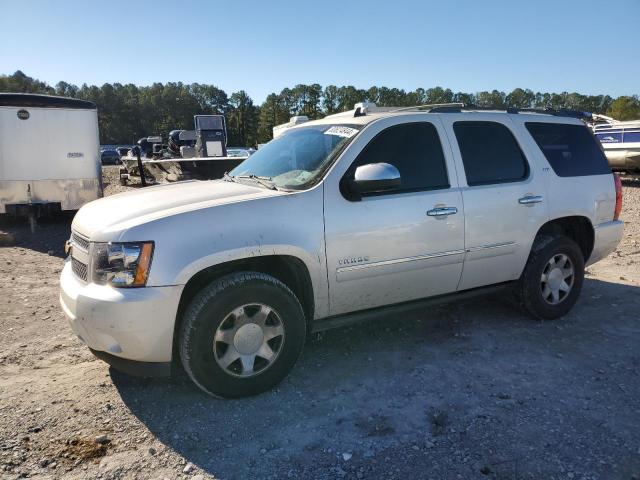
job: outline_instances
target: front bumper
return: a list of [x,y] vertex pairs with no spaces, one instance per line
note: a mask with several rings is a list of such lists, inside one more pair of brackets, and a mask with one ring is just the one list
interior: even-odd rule
[[594,227],[594,245],[592,253],[587,262],[587,266],[597,262],[607,256],[616,249],[622,238],[624,226],[624,222],[617,220],[600,224],[599,224]]
[[176,314],[183,286],[151,287],[120,289],[81,281],[73,274],[70,261],[66,261],[62,271],[60,281],[60,303],[73,331],[92,351],[103,352],[108,355],[95,354],[100,358],[110,363],[116,368],[131,373],[131,369],[122,366],[131,362],[122,362],[117,360],[151,363],[170,363],[172,358],[173,338]]

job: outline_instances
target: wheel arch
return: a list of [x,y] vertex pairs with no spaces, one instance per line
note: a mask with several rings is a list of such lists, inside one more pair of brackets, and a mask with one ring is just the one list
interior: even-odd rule
[[595,232],[592,222],[587,216],[565,216],[552,219],[547,222],[540,227],[535,238],[544,235],[564,235],[576,242],[582,252],[586,264],[594,248]]
[[315,310],[315,304],[313,286],[309,270],[304,261],[297,257],[289,255],[264,255],[233,260],[209,266],[192,275],[185,285],[181,295],[176,315],[173,336],[173,356],[174,362],[180,360],[177,351],[178,335],[182,322],[185,309],[198,292],[206,285],[218,278],[230,273],[241,271],[253,271],[270,275],[279,280],[292,290],[302,305],[308,330],[310,332]]

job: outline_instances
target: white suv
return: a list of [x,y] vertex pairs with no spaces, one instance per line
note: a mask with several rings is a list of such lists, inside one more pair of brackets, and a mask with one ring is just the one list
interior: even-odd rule
[[513,288],[528,311],[537,318],[552,319],[566,314],[574,305],[582,287],[585,265],[598,261],[614,250],[622,235],[621,188],[594,136],[580,120],[556,113],[478,111],[454,106],[392,110],[363,105],[354,110],[290,128],[220,180],[183,182],[147,188],[98,200],[83,207],[73,221],[69,256],[61,275],[61,303],[75,333],[96,355],[123,371],[150,376],[168,374],[172,364],[181,364],[196,384],[210,394],[223,397],[242,397],[269,389],[283,379],[300,355],[307,333],[383,313],[390,316],[408,309],[506,287]]

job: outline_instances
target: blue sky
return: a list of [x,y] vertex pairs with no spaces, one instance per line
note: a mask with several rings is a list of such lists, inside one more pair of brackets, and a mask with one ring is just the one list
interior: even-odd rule
[[640,93],[640,56],[637,34],[640,29],[640,0],[603,1],[577,0],[530,1],[460,0],[434,2],[414,0],[373,1],[239,0],[221,2],[210,0],[139,1],[82,1],[0,0],[0,74],[9,74],[20,68],[27,74],[53,84],[62,79],[74,84],[133,83],[140,85],[171,81],[212,83],[230,93],[244,88],[258,103],[268,94],[299,83],[397,87],[409,90],[440,85],[456,91],[474,92],[495,88],[506,91],[519,87],[542,91],[576,91],[587,94],[631,95]]

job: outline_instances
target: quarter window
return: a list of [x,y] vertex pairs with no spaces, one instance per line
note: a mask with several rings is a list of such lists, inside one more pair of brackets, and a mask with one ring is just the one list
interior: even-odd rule
[[611,170],[606,158],[596,140],[586,127],[581,125],[537,122],[526,122],[525,126],[540,148],[556,174],[561,177],[610,174]]
[[348,176],[352,176],[358,166],[374,163],[387,163],[395,166],[401,174],[401,188],[386,193],[392,193],[449,188],[444,154],[438,133],[434,125],[427,122],[416,122],[389,127],[373,138],[360,154],[349,169]]
[[519,181],[525,179],[529,172],[527,162],[523,153],[510,130],[502,124],[496,122],[462,121],[455,122],[453,126],[461,154],[468,185],[472,186]]

